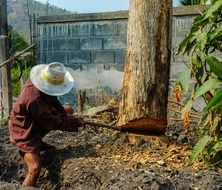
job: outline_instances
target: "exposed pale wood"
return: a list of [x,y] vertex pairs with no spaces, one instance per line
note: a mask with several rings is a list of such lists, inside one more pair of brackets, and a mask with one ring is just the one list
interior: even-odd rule
[[172,7],[170,0],[160,1],[162,0],[134,0],[130,3],[127,36],[127,53],[125,63],[125,71],[122,95],[122,100],[119,109],[119,116],[117,126],[121,126],[124,128],[129,129],[155,132],[164,132],[167,125],[167,103],[168,95],[169,73],[171,49],[171,19],[172,15],[171,13]]
[[160,133],[165,132],[167,124],[166,120],[160,120],[149,118],[142,118],[138,119],[132,120],[127,123],[126,124],[121,126],[122,127],[122,131],[136,132],[136,131],[145,133],[156,134],[162,134]]

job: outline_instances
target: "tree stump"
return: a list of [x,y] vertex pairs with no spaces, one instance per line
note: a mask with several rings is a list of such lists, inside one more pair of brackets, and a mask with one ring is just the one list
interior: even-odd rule
[[168,95],[169,75],[171,51],[171,21],[172,13],[171,15],[172,6],[170,0],[161,1],[151,0],[148,1],[144,0],[134,0],[130,3],[127,38],[127,53],[125,63],[125,71],[122,94],[122,101],[120,102],[118,122],[117,121],[117,126],[121,126],[127,130],[134,130],[154,132],[160,133],[165,132],[167,124],[167,105]]

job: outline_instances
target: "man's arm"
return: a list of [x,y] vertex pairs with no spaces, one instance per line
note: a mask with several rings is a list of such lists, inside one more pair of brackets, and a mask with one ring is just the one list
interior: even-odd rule
[[65,112],[57,110],[57,111],[51,109],[48,105],[41,101],[41,100],[38,99],[29,104],[29,111],[32,116],[33,119],[36,124],[45,129],[52,130],[72,131],[78,131],[78,127],[82,126],[84,124],[83,123],[82,119],[77,118],[70,114],[68,114]]

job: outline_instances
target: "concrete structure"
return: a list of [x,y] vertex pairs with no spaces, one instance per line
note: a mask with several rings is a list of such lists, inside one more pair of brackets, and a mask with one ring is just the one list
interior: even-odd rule
[[[101,13],[79,14],[64,16],[53,16],[39,17],[37,21],[37,27],[38,31],[37,35],[38,45],[38,63],[48,63],[54,61],[59,61],[72,68],[75,70],[79,68],[85,70],[95,66],[106,70],[112,67],[119,71],[123,71],[125,54],[126,54],[127,40],[127,31],[128,11],[117,11],[119,12]],[[189,31],[196,15],[201,11],[205,10],[207,6],[188,6],[184,7],[178,7],[173,9],[172,38],[171,80],[177,77],[180,73],[184,71],[186,58],[180,55],[175,55],[176,51],[178,45]]]
[[125,55],[126,45],[127,19],[127,11],[122,12],[105,13],[89,14],[78,14],[66,16],[44,17],[40,17],[38,20],[38,35],[39,63],[47,63],[53,61],[60,61],[67,65],[76,69],[83,65],[94,64],[114,65],[122,69]]

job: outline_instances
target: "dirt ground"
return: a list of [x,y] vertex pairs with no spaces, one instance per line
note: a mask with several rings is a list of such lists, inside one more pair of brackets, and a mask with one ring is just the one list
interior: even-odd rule
[[[88,126],[76,133],[72,133],[57,131],[50,132],[44,139],[44,141],[55,146],[55,149],[51,149],[41,153],[43,167],[37,185],[36,189],[55,190],[59,189],[64,190],[113,190],[117,189],[124,190],[183,190],[222,190],[222,172],[220,169],[210,168],[200,162],[191,166],[188,161],[191,150],[191,145],[193,142],[192,135],[188,136],[182,133],[177,126],[169,126],[166,135],[157,137],[157,136],[136,135],[128,133],[122,133],[108,129],[98,128]],[[5,190],[22,189],[21,184],[25,176],[27,169],[15,146],[9,142],[7,126],[0,126],[0,188]]]

